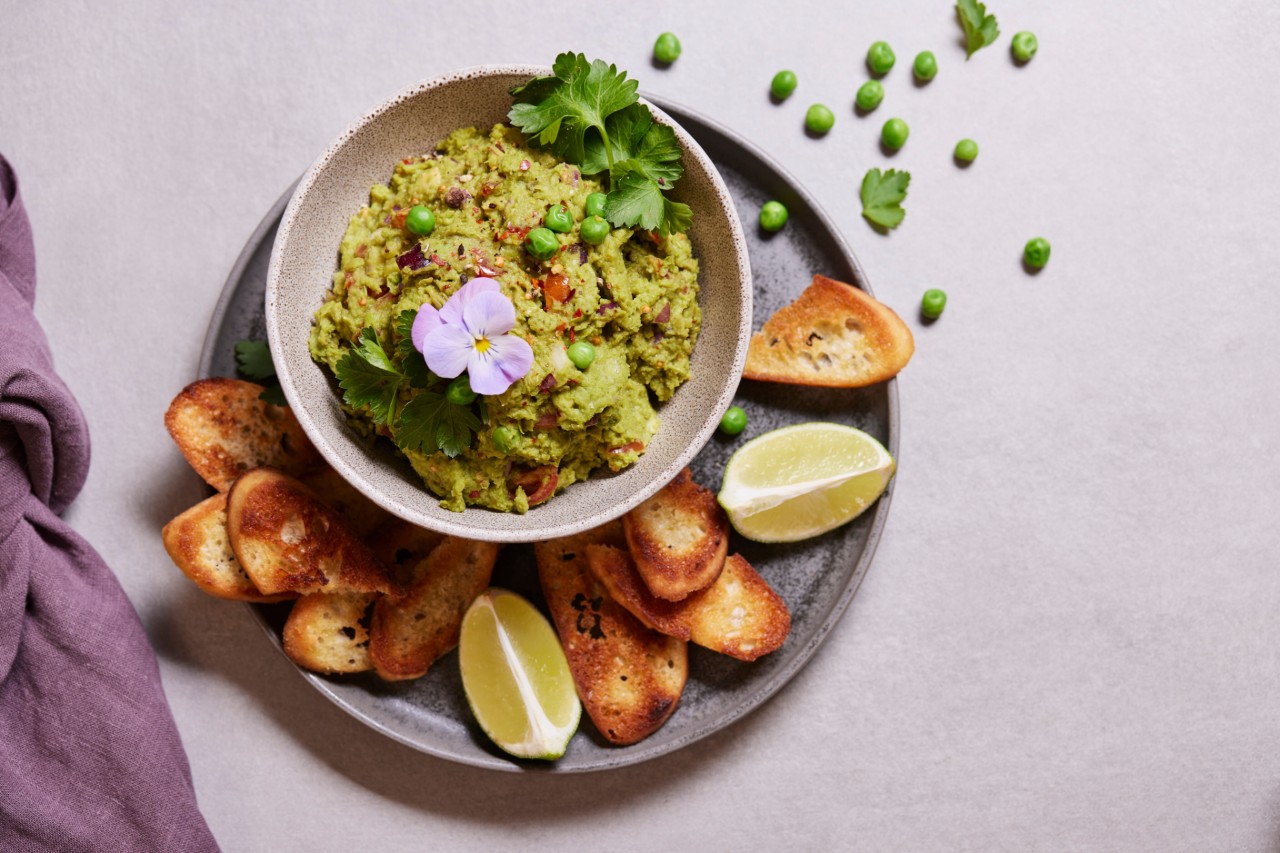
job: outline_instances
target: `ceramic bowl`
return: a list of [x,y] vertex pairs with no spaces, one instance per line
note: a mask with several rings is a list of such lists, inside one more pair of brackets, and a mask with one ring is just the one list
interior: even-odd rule
[[460,71],[413,87],[382,104],[342,134],[304,174],[282,218],[271,257],[267,280],[265,311],[268,338],[283,391],[307,435],[330,465],[371,500],[404,520],[449,534],[490,541],[533,541],[580,532],[622,515],[661,488],[695,456],[711,435],[737,389],[750,332],[752,283],[745,240],[727,188],[702,148],[666,114],[649,104],[656,120],[673,127],[682,146],[684,174],[673,195],[695,211],[690,236],[700,267],[702,329],[692,355],[691,378],[658,410],[663,423],[645,453],[634,465],[617,474],[596,473],[522,515],[472,507],[460,512],[445,510],[389,442],[369,444],[348,426],[332,376],[309,356],[308,339],[313,317],[331,283],[341,238],[352,215],[367,201],[371,185],[387,182],[397,160],[432,150],[450,131],[467,126],[486,128],[504,120],[511,103],[510,88],[549,70],[531,66],[487,66]]

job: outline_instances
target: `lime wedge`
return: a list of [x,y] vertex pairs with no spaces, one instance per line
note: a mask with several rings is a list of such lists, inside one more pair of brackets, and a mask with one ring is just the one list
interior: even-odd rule
[[875,438],[853,427],[831,423],[804,423],[775,430],[752,439],[735,452],[725,469],[722,487],[718,497],[736,531],[750,539],[763,542],[790,542],[810,538],[840,526],[858,516],[882,494],[895,470],[895,460]]
[[562,756],[580,721],[581,708],[564,652],[554,629],[529,601],[514,592],[494,587],[481,594],[470,606],[462,621],[459,648],[462,681],[467,700],[481,728],[504,751],[522,758],[556,759]]

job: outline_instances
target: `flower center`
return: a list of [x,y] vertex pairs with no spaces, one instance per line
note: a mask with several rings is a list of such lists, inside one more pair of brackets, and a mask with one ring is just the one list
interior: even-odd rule
[[491,342],[486,338],[477,338],[475,344],[475,348],[477,352],[483,354],[490,348]]

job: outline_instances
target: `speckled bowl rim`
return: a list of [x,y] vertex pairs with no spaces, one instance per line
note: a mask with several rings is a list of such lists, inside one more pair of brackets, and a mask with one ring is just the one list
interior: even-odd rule
[[[522,516],[505,514],[527,522],[512,528],[480,527],[427,514],[389,498],[330,443],[324,427],[313,417],[295,386],[284,359],[277,357],[278,377],[285,397],[303,429],[324,459],[346,480],[384,510],[412,523],[450,535],[496,542],[532,542],[576,534],[618,518],[654,494],[692,460],[712,436],[723,412],[732,402],[741,378],[752,328],[753,285],[746,240],[729,191],[714,164],[695,139],[659,107],[642,97],[640,101],[650,108],[656,120],[673,127],[684,149],[684,156],[697,159],[711,180],[711,187],[731,234],[741,302],[732,367],[719,387],[693,440],[653,477],[622,500],[599,508],[573,521],[556,525],[546,525],[534,511]],[[387,99],[349,127],[320,156],[302,176],[282,216],[270,258],[265,295],[265,322],[268,342],[273,354],[281,353],[283,343],[276,306],[283,253],[298,212],[318,178],[339,151],[356,133],[405,101],[460,81],[479,77],[517,75],[531,77],[550,74],[550,67],[533,65],[484,65],[465,68],[409,87]],[[457,517],[464,520],[469,513],[493,511],[470,507]],[[434,502],[434,496],[423,486],[423,493]],[[590,486],[590,479],[574,486]],[[564,500],[565,492],[552,499]]]

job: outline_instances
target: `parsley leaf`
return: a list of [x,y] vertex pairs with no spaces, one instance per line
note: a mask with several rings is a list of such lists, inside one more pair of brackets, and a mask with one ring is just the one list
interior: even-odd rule
[[371,328],[365,328],[356,344],[340,359],[335,368],[335,372],[346,403],[354,408],[368,408],[376,422],[384,425],[393,421],[399,389],[406,378],[396,368],[379,342],[376,334]]
[[[618,180],[630,171],[637,171],[657,181],[664,189],[668,189],[681,177],[683,170],[680,161],[682,151],[672,128],[655,122],[649,110],[644,105],[636,103],[611,115],[606,122],[613,155],[612,178]],[[609,158],[606,154],[603,139],[592,135],[588,140],[581,167],[583,173],[590,175],[609,169]]]
[[429,454],[439,451],[451,458],[456,457],[471,444],[474,431],[481,427],[481,421],[469,408],[450,403],[443,394],[427,391],[417,395],[405,406],[395,428],[395,441],[402,450]]
[[549,147],[564,159],[577,163],[583,162],[587,131],[594,128],[602,135],[608,148],[607,116],[637,102],[637,82],[629,79],[613,65],[606,65],[601,59],[588,62],[584,54],[562,53],[554,61],[552,77],[536,78],[526,85],[514,88],[511,93],[516,100],[508,116],[512,123],[539,144]]
[[611,223],[620,227],[636,225],[645,230],[658,230],[665,234],[686,230],[691,226],[692,213],[687,204],[674,202],[664,196],[661,188],[655,180],[637,171],[629,171],[606,197],[605,214]]
[[993,43],[999,35],[999,29],[995,15],[987,15],[985,4],[976,0],[957,0],[956,5],[957,16],[965,34],[968,60],[976,51]]
[[250,379],[261,380],[274,379],[277,375],[269,348],[266,342],[257,340],[240,340],[234,346],[235,354],[238,370]]
[[398,338],[396,350],[401,359],[402,370],[412,387],[422,389],[432,384],[437,378],[428,368],[422,355],[412,343],[412,326],[418,314],[418,310],[407,310],[398,315],[395,321],[395,326]]
[[264,387],[264,390],[259,394],[259,399],[270,404],[280,406],[287,406],[289,405],[280,385],[274,383]]
[[908,172],[891,169],[884,173],[877,169],[870,169],[864,178],[861,188],[861,198],[863,206],[863,216],[881,231],[896,228],[903,220],[906,215],[900,204],[906,197],[911,176]]

